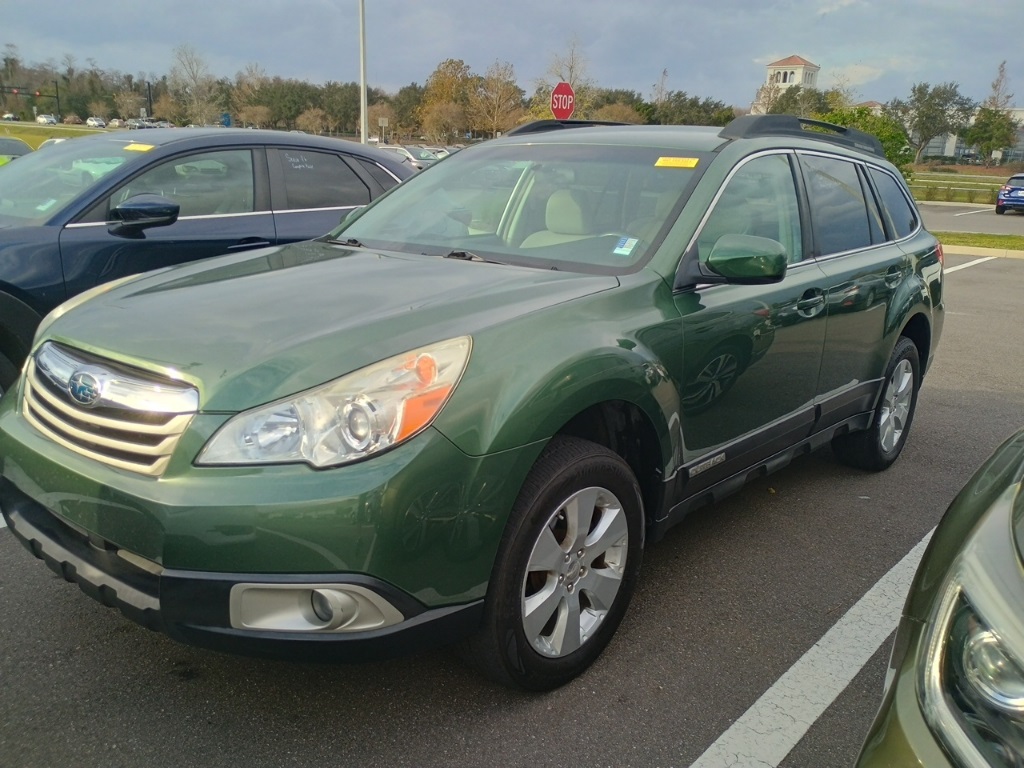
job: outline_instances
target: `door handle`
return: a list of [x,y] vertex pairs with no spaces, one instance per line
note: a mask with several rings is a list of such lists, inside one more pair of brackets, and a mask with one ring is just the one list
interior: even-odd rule
[[818,289],[808,289],[796,303],[796,307],[799,313],[805,317],[812,317],[821,312],[825,305],[825,297],[823,292]]

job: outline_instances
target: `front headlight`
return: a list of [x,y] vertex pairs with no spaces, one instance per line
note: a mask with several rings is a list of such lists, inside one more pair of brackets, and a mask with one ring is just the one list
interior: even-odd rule
[[1002,495],[964,547],[948,577],[942,597],[929,625],[925,657],[919,683],[919,697],[926,720],[950,753],[964,766],[1002,766],[1024,768],[1024,623],[1021,616],[1024,599],[1024,574],[1013,543],[1012,509],[1021,485],[1013,485]]
[[236,465],[304,462],[320,469],[356,461],[395,446],[417,434],[431,423],[447,401],[461,377],[469,358],[471,338],[459,337],[411,351],[377,363],[306,392],[237,415],[221,427],[200,453],[196,461],[197,465]]

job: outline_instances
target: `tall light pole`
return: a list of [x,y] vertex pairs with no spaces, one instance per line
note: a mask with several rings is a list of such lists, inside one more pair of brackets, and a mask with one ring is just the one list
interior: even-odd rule
[[360,55],[360,140],[362,144],[366,144],[368,140],[368,117],[366,72],[365,29],[365,0],[359,0]]

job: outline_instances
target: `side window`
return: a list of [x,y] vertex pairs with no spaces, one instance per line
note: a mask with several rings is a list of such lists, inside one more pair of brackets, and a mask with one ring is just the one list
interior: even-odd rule
[[895,237],[899,239],[909,236],[918,227],[918,219],[916,211],[905,195],[899,182],[889,174],[877,169],[871,168],[870,173],[873,182],[880,195],[882,204],[890,220]]
[[811,155],[801,155],[800,162],[804,168],[813,225],[821,256],[869,247],[872,243],[870,223],[863,189],[854,163],[838,159]]
[[698,236],[698,249],[701,260],[706,260],[718,239],[725,234],[748,234],[777,240],[786,248],[790,263],[801,261],[803,256],[799,208],[789,156],[784,154],[773,154],[754,158],[741,166],[727,183],[711,214]]
[[375,163],[361,158],[356,158],[357,162],[364,168],[373,180],[375,180],[385,191],[398,184],[398,181],[387,171]]
[[252,212],[254,208],[253,154],[248,149],[198,153],[173,159],[151,168],[129,182],[113,194],[111,200],[112,206],[138,194],[149,193],[164,196],[180,204],[180,217]]
[[350,166],[339,156],[332,153],[293,148],[281,148],[278,152],[282,167],[285,198],[283,202],[276,198],[274,208],[280,210],[291,210],[333,208],[366,205],[370,200],[369,189]]
[[868,220],[872,243],[879,244],[886,241],[885,231],[879,204],[871,190],[870,185],[865,177],[866,169],[861,165],[860,170],[861,179],[868,212]]

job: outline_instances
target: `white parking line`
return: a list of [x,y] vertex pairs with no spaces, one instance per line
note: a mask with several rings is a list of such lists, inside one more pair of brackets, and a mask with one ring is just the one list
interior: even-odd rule
[[807,731],[863,667],[897,626],[909,587],[932,532],[930,531],[913,549],[869,590],[859,601],[713,744],[702,755],[690,768],[776,768]]
[[953,214],[955,217],[967,215],[972,215],[987,212],[992,209],[986,208],[977,210],[964,212]]
[[985,262],[992,260],[999,257],[993,256],[988,256],[971,261],[967,263],[944,269],[944,273],[951,273],[960,270]]

